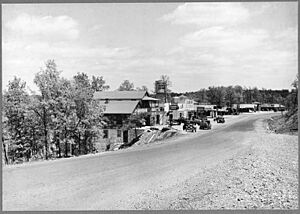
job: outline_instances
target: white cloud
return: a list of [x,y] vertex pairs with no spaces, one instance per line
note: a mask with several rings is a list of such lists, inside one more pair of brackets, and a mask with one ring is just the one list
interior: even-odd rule
[[104,26],[100,25],[96,25],[92,26],[92,27],[88,29],[88,32],[93,33],[99,32],[102,28]]
[[37,90],[33,83],[34,74],[38,72],[41,67],[44,67],[44,63],[49,59],[55,59],[59,69],[63,70],[62,75],[69,79],[78,72],[86,72],[90,75],[99,75],[99,71],[104,77],[108,76],[112,76],[112,79],[125,68],[132,64],[133,59],[137,53],[130,48],[125,47],[121,48],[101,46],[88,47],[82,44],[78,44],[74,42],[68,42],[50,43],[43,41],[33,41],[29,43],[21,40],[14,40],[5,42],[3,42],[3,82],[5,87],[8,82],[15,75],[25,80],[32,89]]
[[207,28],[185,35],[181,40],[181,44],[186,47],[194,47],[200,50],[205,49],[211,51],[234,52],[238,51],[239,52],[247,50],[261,46],[264,42],[269,36],[267,32],[263,30],[240,31],[240,30],[229,29],[222,27],[210,27],[212,28]]
[[[104,73],[112,73],[119,72],[122,68],[131,63],[131,59],[137,54],[133,49],[126,47],[109,47],[98,44],[92,46],[88,46],[78,40],[79,34],[79,24],[72,17],[66,16],[34,16],[22,14],[14,19],[6,22],[4,31],[5,39],[2,40],[3,54],[3,80],[4,86],[15,75],[20,77],[27,82],[30,87],[36,90],[33,81],[34,74],[38,72],[41,67],[44,67],[44,63],[49,59],[54,59],[60,69],[65,71],[61,74],[69,79],[78,72],[83,72],[92,73],[96,75],[99,71]],[[95,31],[100,29],[101,25],[95,25],[90,29]]]
[[277,84],[279,79],[289,84],[289,78],[294,77],[297,72],[297,29],[288,29],[278,34],[272,34],[265,30],[257,29],[253,29],[241,30],[236,28],[212,27],[189,33],[179,39],[180,43],[172,50],[167,53],[167,56],[174,59],[173,71],[185,79],[191,78],[193,79],[206,80],[205,84],[220,84],[226,85],[235,84],[248,85],[262,87],[276,87],[276,82],[269,80],[277,78]]
[[55,16],[57,17],[49,16],[34,16],[30,15],[23,13],[25,14],[21,14],[13,20],[6,23],[5,26],[15,34],[23,38],[26,37],[37,38],[45,40],[72,40],[77,39],[79,35],[78,24],[74,19],[68,16]]
[[169,21],[174,24],[194,24],[203,27],[211,26],[228,25],[233,25],[245,21],[249,17],[249,13],[247,9],[243,7],[241,3],[230,3],[186,3],[179,6],[171,13],[167,14],[162,17],[162,20]]

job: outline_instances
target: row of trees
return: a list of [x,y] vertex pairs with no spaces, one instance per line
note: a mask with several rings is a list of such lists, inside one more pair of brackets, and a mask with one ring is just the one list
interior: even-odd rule
[[105,119],[102,115],[102,107],[92,100],[94,91],[108,90],[109,86],[105,85],[104,77],[98,77],[92,76],[91,81],[86,73],[79,73],[74,76],[72,80],[68,80],[60,76],[61,72],[57,70],[57,66],[53,60],[49,60],[46,64],[45,68],[35,75],[34,82],[38,87],[40,94],[29,94],[26,90],[26,83],[16,77],[8,83],[8,88],[3,95],[3,137],[2,135],[4,154],[6,163],[10,163],[38,158],[62,157],[62,155],[66,157],[70,154],[74,155],[86,154],[95,151],[94,143],[94,139],[101,135],[100,130],[105,123]]
[[[4,158],[6,164],[10,163],[28,161],[32,159],[42,159],[67,157],[70,155],[78,155],[90,153],[96,150],[95,145],[96,139],[102,135],[101,129],[111,123],[102,115],[103,109],[93,98],[93,92],[107,90],[110,88],[105,82],[102,76],[98,77],[94,76],[90,79],[86,73],[78,73],[70,80],[61,77],[61,71],[58,71],[57,66],[53,60],[48,60],[44,69],[35,74],[34,81],[39,90],[39,95],[33,91],[29,94],[26,88],[26,83],[19,78],[15,77],[9,82],[7,90],[4,91],[2,98],[3,107],[2,111],[3,133],[2,137]],[[135,88],[133,83],[125,79],[117,90],[124,91],[140,90],[147,91],[147,87],[145,86]],[[126,127],[130,128],[138,126],[141,121],[140,116],[137,118],[128,118],[128,123]]]
[[[288,107],[295,103],[293,93],[296,89],[291,92],[288,90],[273,90],[259,89],[256,87],[250,88],[252,87],[243,87],[238,85],[236,86],[230,86],[226,87],[222,86],[215,87],[213,86],[206,89],[201,89],[195,92],[187,92],[183,94],[200,103],[207,103],[216,105],[221,106],[225,106],[230,107],[234,104],[249,103],[257,102],[264,103],[269,103],[273,104],[276,103],[284,105]],[[178,95],[179,94],[173,93],[172,96]]]
[[134,87],[134,83],[133,83],[128,80],[124,80],[121,84],[118,89],[120,91],[135,91],[133,90],[142,91],[148,91],[148,88],[147,87],[143,85],[142,87],[138,87],[136,88]]

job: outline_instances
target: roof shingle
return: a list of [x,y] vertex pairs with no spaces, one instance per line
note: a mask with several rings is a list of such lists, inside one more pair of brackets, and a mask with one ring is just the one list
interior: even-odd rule
[[110,101],[107,103],[106,103],[103,101],[98,104],[105,106],[104,107],[104,114],[132,114],[136,108],[139,102],[140,101]]

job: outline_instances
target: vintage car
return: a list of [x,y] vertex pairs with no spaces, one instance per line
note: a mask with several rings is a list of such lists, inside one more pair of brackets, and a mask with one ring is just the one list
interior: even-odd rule
[[182,123],[186,123],[187,120],[185,118],[181,117],[177,119],[173,119],[171,122],[172,125],[180,125]]
[[240,113],[237,111],[235,111],[231,114],[235,115],[239,115]]
[[187,131],[196,132],[196,127],[191,123],[185,123],[183,126],[183,130]]
[[215,119],[216,122],[219,123],[225,123],[225,120],[223,116],[217,116]]
[[208,119],[204,119],[200,121],[200,127],[198,128],[203,129],[211,129],[211,124],[209,120]]

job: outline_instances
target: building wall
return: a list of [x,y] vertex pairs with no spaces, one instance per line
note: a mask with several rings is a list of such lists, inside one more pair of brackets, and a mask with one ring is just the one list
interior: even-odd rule
[[[106,146],[110,145],[109,149],[107,150],[113,150],[124,144],[123,139],[123,133],[124,131],[128,131],[128,143],[130,143],[134,138],[135,140],[136,136],[135,129],[123,130],[125,129],[105,129],[103,130],[108,130],[108,134],[107,138],[104,138],[104,134],[101,138],[100,137],[97,141],[95,145],[97,150],[100,152],[102,151],[106,151],[108,147]],[[144,130],[137,129],[137,135],[140,135],[143,131]],[[120,130],[120,134],[118,137],[118,130]]]

